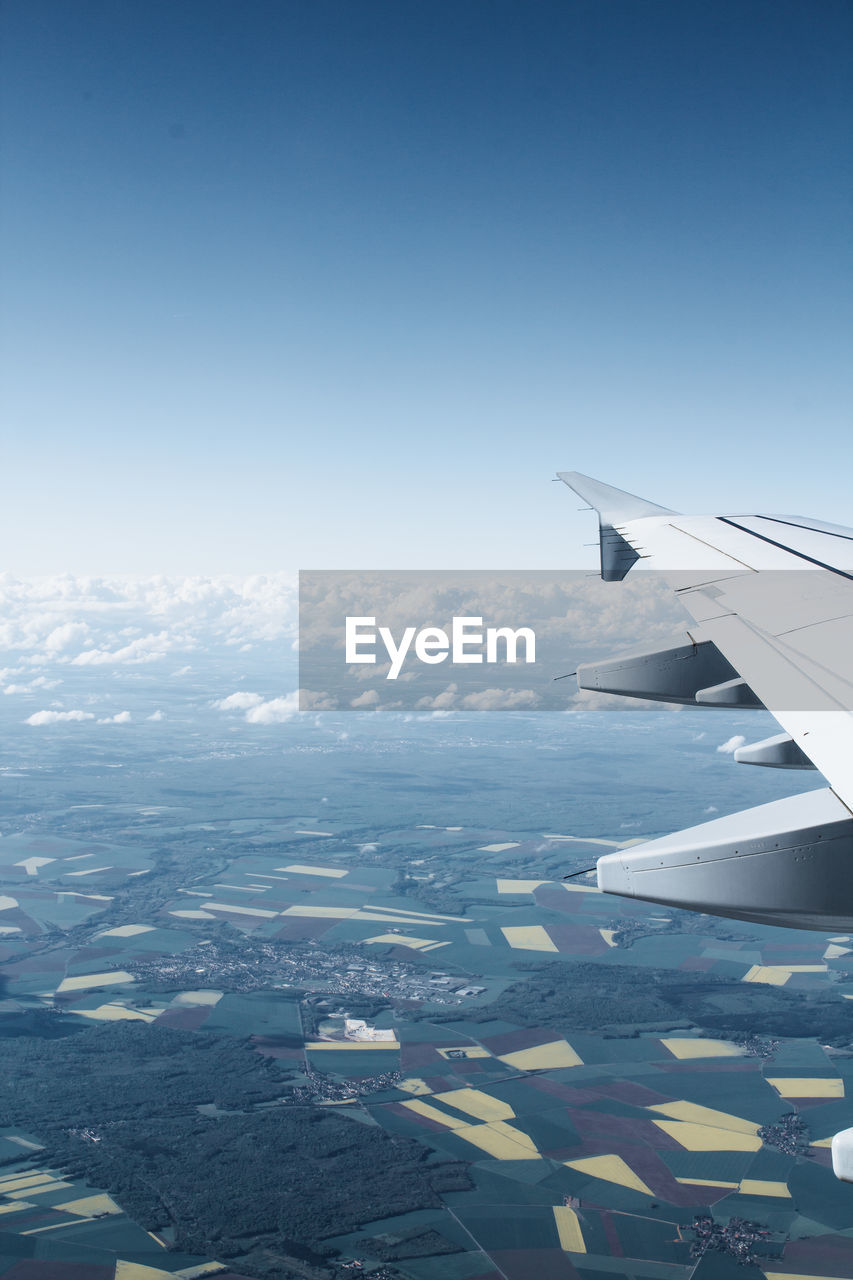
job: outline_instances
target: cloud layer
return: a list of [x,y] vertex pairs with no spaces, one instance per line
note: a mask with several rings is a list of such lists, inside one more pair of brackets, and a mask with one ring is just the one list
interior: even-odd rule
[[172,579],[159,576],[145,579],[91,578],[66,576],[26,581],[3,573],[0,578],[0,652],[5,651],[4,663],[26,669],[48,665],[99,666],[133,666],[155,662],[169,655],[215,645],[242,648],[263,642],[295,642],[297,626],[297,587],[295,577],[287,574],[259,575],[243,580],[225,577]]

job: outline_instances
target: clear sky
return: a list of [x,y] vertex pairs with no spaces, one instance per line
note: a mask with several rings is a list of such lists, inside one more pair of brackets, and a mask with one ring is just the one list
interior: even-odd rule
[[6,0],[2,13],[4,469],[0,558],[13,572],[256,572],[282,567],[509,567],[578,565],[578,543],[594,536],[571,493],[549,480],[557,469],[580,469],[675,508],[793,511],[851,524],[851,178],[853,10],[845,0],[62,0]]

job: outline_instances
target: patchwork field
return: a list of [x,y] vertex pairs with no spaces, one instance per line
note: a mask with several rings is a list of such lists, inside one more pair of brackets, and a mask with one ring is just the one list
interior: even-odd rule
[[[488,768],[455,755],[461,778],[447,777],[446,743],[366,747],[343,756],[327,729],[303,727],[283,755],[280,743],[260,751],[242,728],[223,736],[201,762],[177,729],[167,773],[157,757],[138,765],[146,794],[133,804],[121,788],[142,784],[111,778],[92,754],[92,808],[57,804],[38,830],[7,830],[0,841],[0,956],[4,981],[0,1028],[3,1037],[83,1037],[115,1023],[118,1034],[192,1034],[194,1044],[238,1043],[274,1084],[261,1100],[233,1106],[213,1088],[156,1102],[151,1125],[192,1117],[194,1141],[284,1107],[343,1117],[356,1135],[382,1132],[468,1169],[471,1185],[444,1189],[437,1205],[379,1216],[323,1240],[347,1261],[410,1280],[514,1280],[635,1276],[687,1280],[696,1270],[694,1219],[748,1218],[767,1226],[752,1264],[736,1274],[853,1280],[848,1238],[853,1201],[830,1173],[828,1141],[848,1123],[853,1073],[853,946],[848,938],[711,922],[600,895],[584,872],[602,850],[627,845],[662,822],[652,802],[637,813],[595,786],[584,755],[573,760],[584,803],[545,813],[561,777],[562,721],[524,747],[497,748]],[[234,1275],[211,1249],[183,1254],[128,1218],[115,1187],[69,1177],[42,1159],[43,1134],[9,1128],[0,1133],[0,1275],[21,1280],[148,1280],[159,1275]],[[73,1141],[102,1155],[119,1136],[106,1122]],[[531,799],[513,814],[502,799],[508,768]],[[364,1039],[347,1038],[346,1016],[364,1023]],[[717,1280],[706,1259],[695,1276]]]

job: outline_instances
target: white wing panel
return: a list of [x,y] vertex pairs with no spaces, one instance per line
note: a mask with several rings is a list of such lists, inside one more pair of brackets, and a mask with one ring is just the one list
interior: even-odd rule
[[[712,641],[745,682],[826,777],[842,800],[853,810],[853,568],[853,530],[796,517],[757,515],[729,516],[684,516],[673,513],[640,514],[632,497],[622,508],[630,518],[616,528],[643,558],[642,566],[663,572],[687,610],[698,623],[693,639]],[[619,490],[608,489],[608,502],[619,509]],[[565,478],[572,488],[577,477]]]
[[760,539],[768,539],[781,544],[789,551],[800,556],[808,556],[824,565],[849,571],[853,570],[853,533],[839,529],[809,527],[797,521],[784,517],[754,516],[734,516],[726,518],[756,535]]

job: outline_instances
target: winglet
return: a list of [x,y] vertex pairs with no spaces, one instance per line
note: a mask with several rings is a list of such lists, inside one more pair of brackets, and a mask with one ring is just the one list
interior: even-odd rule
[[672,510],[644,500],[636,496],[577,472],[559,472],[557,477],[595,509],[599,516],[601,576],[604,581],[622,581],[640,555],[618,530],[617,526],[633,520],[651,516],[675,514]]
[[598,512],[602,524],[614,526],[632,520],[650,516],[676,514],[673,510],[650,502],[578,472],[558,472],[557,477]]

